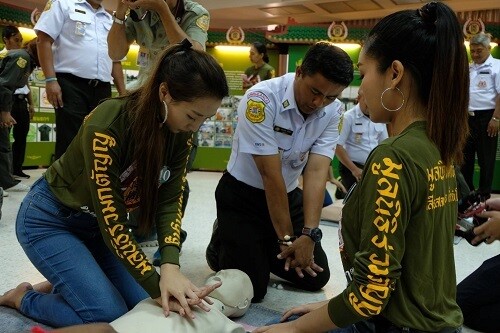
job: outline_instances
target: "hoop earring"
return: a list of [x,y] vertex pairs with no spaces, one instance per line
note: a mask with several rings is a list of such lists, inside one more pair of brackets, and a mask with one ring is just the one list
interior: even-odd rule
[[164,124],[166,122],[168,115],[168,107],[165,101],[163,99],[162,101],[164,106],[165,112],[165,116],[162,122],[160,123]]
[[400,94],[402,98],[402,102],[400,106],[398,108],[394,109],[390,109],[386,107],[383,101],[384,94],[389,90],[392,90],[392,88],[388,88],[383,91],[380,98],[381,104],[385,110],[386,109],[387,111],[394,112],[398,111],[403,107],[405,100],[405,99],[404,95],[401,90],[397,87],[395,87],[395,91],[396,89]]

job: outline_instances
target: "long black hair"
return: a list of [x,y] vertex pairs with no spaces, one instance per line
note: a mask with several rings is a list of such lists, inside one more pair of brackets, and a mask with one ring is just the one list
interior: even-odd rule
[[455,13],[446,5],[440,2],[430,2],[418,10],[406,10],[394,13],[384,18],[372,29],[364,46],[365,53],[379,62],[379,71],[384,73],[394,60],[399,60],[411,74],[417,89],[418,97],[423,104],[427,106],[427,133],[429,137],[438,147],[444,164],[448,166],[461,163],[463,159],[463,149],[468,133],[469,70],[467,57],[462,30]]
[[259,54],[263,54],[263,60],[265,63],[269,63],[269,57],[267,53],[267,48],[264,43],[258,42],[253,42],[252,44]]
[[179,44],[172,45],[163,52],[151,72],[151,76],[142,86],[128,95],[129,101],[126,106],[129,111],[131,140],[135,143],[134,158],[137,164],[138,188],[140,198],[139,233],[149,232],[154,224],[156,207],[158,196],[158,182],[160,170],[163,165],[166,143],[164,132],[159,125],[158,116],[163,108],[163,104],[159,97],[160,84],[165,83],[173,100],[189,102],[205,97],[221,99],[229,94],[228,86],[224,72],[216,60],[206,52],[192,49],[189,41],[185,40]]

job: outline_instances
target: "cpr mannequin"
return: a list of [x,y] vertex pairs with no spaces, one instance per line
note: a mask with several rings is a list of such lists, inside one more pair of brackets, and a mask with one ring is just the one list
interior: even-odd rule
[[245,329],[241,325],[234,323],[227,316],[236,317],[242,316],[247,310],[253,297],[253,288],[250,279],[244,272],[234,269],[222,270],[209,277],[206,282],[207,286],[222,280],[222,285],[209,295],[214,302],[209,313],[197,308],[193,308],[196,318],[193,320],[182,317],[176,313],[172,313],[167,317],[164,316],[162,309],[153,299],[149,298],[142,301],[126,314],[111,323],[111,325],[118,333],[137,333],[141,332],[156,333],[172,332],[195,333],[199,332],[208,333],[245,333]]
[[209,295],[213,302],[212,308],[216,308],[221,312],[228,317],[234,318],[243,316],[249,308],[253,294],[253,289],[251,281],[247,274],[237,269],[229,269],[225,270],[221,270],[208,278],[205,283],[207,285],[212,285],[220,281],[223,284]]

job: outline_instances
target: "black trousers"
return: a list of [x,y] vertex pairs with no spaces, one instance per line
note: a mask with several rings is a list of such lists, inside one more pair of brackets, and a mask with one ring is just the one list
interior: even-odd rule
[[462,310],[464,318],[464,324],[475,330],[489,333],[500,332],[500,321],[493,319],[500,314],[500,286],[499,282],[500,272],[500,254],[487,260],[475,271],[458,284],[457,289],[457,302]]
[[487,126],[493,115],[494,110],[487,111],[477,111],[474,116],[469,116],[470,137],[467,140],[464,152],[464,163],[461,170],[467,184],[471,190],[475,189],[473,182],[473,178],[476,152],[480,171],[480,175],[478,192],[484,195],[491,194],[496,155],[498,140],[498,136],[489,137],[487,131]]
[[56,123],[56,133],[55,158],[57,159],[64,153],[71,142],[76,135],[86,116],[104,99],[111,97],[111,83],[81,78],[71,74],[63,73],[57,73],[56,75],[61,88],[64,107],[55,109]]
[[[344,165],[339,161],[339,173],[341,177],[341,181],[348,192],[351,187],[352,187],[352,185],[356,183],[356,180],[351,171]],[[365,168],[364,167],[364,165],[356,162],[352,162],[361,169]]]
[[16,120],[16,124],[12,127],[12,132],[14,140],[12,144],[12,165],[14,174],[19,174],[22,170],[22,166],[24,162],[26,149],[26,140],[30,125],[30,118],[27,101],[25,95],[13,95],[13,104],[11,112],[11,116]]
[[[296,287],[310,291],[316,291],[322,288],[329,280],[330,274],[326,255],[320,243],[315,245],[314,254],[314,261],[325,270],[313,277],[304,272],[304,278],[300,278],[292,268],[289,272],[284,270],[285,261],[277,259],[277,254],[281,252],[277,241],[277,237],[270,218],[264,190],[257,189],[237,180],[226,171],[219,182],[215,193],[217,207],[218,233],[220,237],[219,262],[220,269],[239,269],[248,274],[252,282],[254,291],[254,302],[263,299],[266,293],[271,273],[293,283]],[[288,193],[288,198],[291,218],[295,235],[300,236],[304,224],[304,217],[302,201],[302,191],[298,188]]]
[[9,137],[10,129],[6,127],[0,127],[0,188],[1,186],[5,191],[21,182],[13,178],[12,171],[12,154],[10,141]]

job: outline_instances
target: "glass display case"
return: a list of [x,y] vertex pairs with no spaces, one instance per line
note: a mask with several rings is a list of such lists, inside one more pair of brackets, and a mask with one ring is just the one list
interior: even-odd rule
[[202,170],[221,171],[225,169],[230,155],[232,142],[237,123],[237,109],[242,96],[228,96],[223,99],[220,107],[214,116],[204,122],[197,133],[198,143],[197,155],[193,164],[193,169]]

